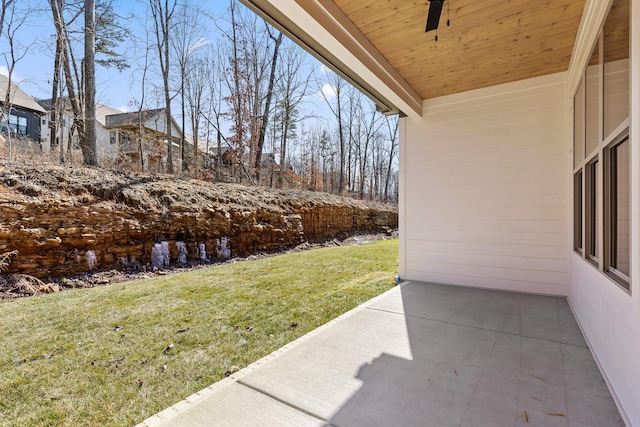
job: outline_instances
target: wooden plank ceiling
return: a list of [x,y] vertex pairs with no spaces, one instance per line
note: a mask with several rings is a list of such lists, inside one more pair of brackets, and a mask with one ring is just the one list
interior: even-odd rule
[[[437,43],[434,32],[424,33],[429,4],[429,0],[334,0],[344,13],[386,58],[423,99],[431,98],[568,70],[571,55],[585,0],[446,0],[441,17]],[[447,27],[447,7],[451,26]]]

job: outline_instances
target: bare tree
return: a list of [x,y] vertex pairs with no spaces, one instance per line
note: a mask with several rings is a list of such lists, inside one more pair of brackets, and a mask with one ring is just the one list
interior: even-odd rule
[[[11,1],[3,1],[0,19],[0,35],[5,35],[8,43],[8,52],[3,54],[7,69],[7,86],[2,107],[0,114],[1,121],[6,124],[9,124],[9,116],[11,112],[13,101],[14,89],[13,74],[16,64],[25,56],[29,49],[35,42],[25,45],[20,42],[18,33],[20,29],[26,22],[29,11],[17,11],[16,4]],[[8,126],[8,141],[9,159],[12,159],[12,139],[10,126]],[[9,12],[6,29],[6,34],[2,33],[7,15]]]
[[[63,17],[63,13],[65,6],[64,0],[49,0],[58,42],[56,46],[60,45],[61,50],[59,58],[62,71],[69,100],[73,114],[72,124],[69,128],[70,135],[77,132],[80,140],[84,140],[84,115],[80,99],[76,91],[76,87],[81,87],[79,83],[80,81],[77,71],[72,73],[71,62],[74,62],[69,40],[69,36],[67,27],[67,23]],[[80,15],[81,11],[77,11],[72,14],[70,21],[73,22]],[[71,144],[71,138],[69,138],[69,144]],[[62,140],[61,142],[61,151],[62,149]],[[60,158],[63,159],[62,153]]]
[[170,65],[170,35],[172,30],[173,20],[173,15],[177,4],[176,0],[149,0],[155,30],[156,44],[163,84],[165,108],[165,115],[167,142],[167,172],[174,173],[173,156],[172,125],[170,85],[169,79]]
[[[210,128],[213,127],[216,134],[216,177],[219,181],[221,177],[223,163],[222,156],[222,135],[220,130],[222,113],[222,102],[223,98],[222,89],[223,84],[221,76],[224,76],[223,54],[218,44],[215,48],[210,48],[206,57],[206,62],[210,71],[207,75],[209,100],[208,105],[207,130],[207,147],[206,152],[209,153],[209,149],[208,144],[210,140]],[[208,118],[213,117],[214,123]]]
[[397,152],[399,146],[398,141],[399,117],[395,115],[393,116],[385,116],[385,128],[387,132],[387,136],[389,143],[387,169],[384,184],[384,201],[389,202],[389,189],[391,182],[391,178],[393,165]]
[[[259,163],[257,149],[262,127],[262,119],[264,115],[264,107],[267,97],[267,76],[271,67],[272,59],[270,39],[264,22],[255,15],[244,9],[240,10],[236,7],[236,2],[231,0],[229,9],[230,21],[230,28],[222,31],[224,46],[223,52],[227,59],[226,70],[223,74],[226,88],[229,92],[225,98],[230,110],[226,115],[231,118],[230,138],[240,158],[247,157],[252,168]],[[255,167],[251,175],[256,176]]]
[[13,4],[15,0],[2,0],[0,12],[0,33],[1,35],[4,29],[5,16],[7,11],[12,4]]
[[[370,172],[371,167],[369,163],[372,148],[375,140],[379,135],[381,115],[376,111],[375,104],[367,100],[365,101],[364,96],[359,93],[358,101],[360,134],[358,139],[357,148],[359,168],[359,178],[358,197],[364,200],[365,194],[365,189],[367,182],[367,177]],[[366,107],[361,103],[366,102]],[[369,110],[366,109],[368,106]]]
[[[229,95],[225,98],[231,108],[232,123],[231,130],[233,134],[231,138],[241,156],[245,146],[245,118],[247,114],[246,101],[246,91],[241,84],[244,74],[241,70],[243,68],[241,62],[241,51],[239,31],[241,23],[238,19],[235,0],[229,0],[229,6],[230,20],[231,28],[229,32],[223,32],[223,34],[231,46],[227,48],[228,62],[228,72],[224,73],[226,85],[229,90]],[[231,78],[227,77],[231,74]]]
[[[178,87],[177,91],[180,95],[181,116],[182,134],[180,143],[181,151],[181,156],[184,168],[186,160],[185,143],[186,105],[187,90],[186,86],[191,64],[192,58],[197,50],[203,46],[206,42],[204,38],[205,32],[201,16],[203,15],[188,2],[178,6],[175,25],[173,25],[172,35],[169,40],[175,63],[175,69],[177,73]],[[194,134],[194,138],[198,137]]]
[[[137,108],[137,123],[138,130],[137,135],[137,150],[139,158],[139,162],[140,170],[145,171],[145,152],[146,148],[145,125],[142,112],[145,108],[147,91],[147,77],[150,65],[150,54],[151,46],[149,42],[149,32],[145,31],[146,38],[143,47],[143,51],[138,73],[136,73],[140,78],[141,95],[140,100],[135,100],[130,103]],[[147,19],[145,19],[143,25],[147,24]]]
[[344,94],[347,87],[347,82],[334,72],[327,70],[327,83],[319,85],[319,94],[324,99],[330,110],[337,120],[339,149],[339,173],[338,194],[344,194],[345,190],[345,172],[347,149],[347,141],[345,135],[343,123]]
[[193,138],[193,159],[194,167],[197,173],[199,167],[198,158],[199,144],[200,126],[205,99],[205,92],[207,88],[209,75],[217,75],[209,67],[208,56],[201,56],[190,61],[185,80],[184,89],[188,106],[190,121],[190,126]]
[[61,86],[60,82],[62,62],[64,57],[66,54],[66,47],[64,39],[61,37],[56,37],[56,47],[54,61],[54,67],[52,87],[51,106],[51,117],[49,123],[49,127],[50,149],[53,150],[57,144],[59,144],[60,150],[60,162],[64,164],[64,150],[62,142],[57,140],[58,130],[58,121],[60,117],[58,113],[59,108],[58,103],[58,96],[61,91]]
[[271,102],[274,90],[275,79],[276,73],[279,50],[283,37],[283,33],[278,33],[277,37],[272,34],[272,30],[268,27],[269,37],[274,41],[273,52],[271,63],[271,67],[269,79],[263,112],[261,118],[261,123],[257,140],[256,157],[254,167],[255,168],[256,182],[260,182],[260,177],[262,154],[264,144],[267,125],[269,121],[269,117],[271,110]]
[[280,155],[279,162],[282,169],[286,166],[287,150],[288,139],[291,133],[290,128],[292,125],[295,112],[302,100],[307,94],[311,76],[310,72],[305,72],[306,60],[306,54],[299,46],[289,42],[283,52],[283,60],[279,62],[280,66],[278,84],[278,92],[281,98],[280,104],[281,114],[279,126],[281,126],[279,147]]
[[[62,90],[66,91],[73,116],[71,126],[69,126],[69,149],[71,149],[72,137],[77,137],[83,154],[83,159],[86,164],[93,165],[97,163],[97,157],[94,126],[95,116],[95,63],[105,66],[115,66],[120,70],[126,67],[126,62],[113,56],[117,55],[110,49],[124,37],[125,31],[118,23],[111,0],[90,0],[84,1],[48,0],[56,33],[56,50],[54,62],[54,75],[52,91],[52,122],[51,133],[52,141],[56,137],[61,120],[58,105],[58,97]],[[78,66],[76,51],[80,44],[78,34],[84,39],[84,54],[81,58],[82,65]],[[97,52],[106,55],[106,59],[96,59]],[[60,84],[59,75],[64,77],[64,84]],[[99,19],[96,18],[96,12],[99,8]],[[61,159],[65,158],[61,151]]]

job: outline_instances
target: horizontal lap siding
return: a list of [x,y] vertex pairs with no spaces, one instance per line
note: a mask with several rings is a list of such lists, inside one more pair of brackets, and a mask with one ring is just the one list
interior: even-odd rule
[[463,285],[565,295],[567,282],[568,199],[566,138],[568,133],[565,73],[451,96],[425,102],[424,118],[418,121],[407,119],[405,123],[404,160],[405,164],[404,257],[403,267],[405,278]]

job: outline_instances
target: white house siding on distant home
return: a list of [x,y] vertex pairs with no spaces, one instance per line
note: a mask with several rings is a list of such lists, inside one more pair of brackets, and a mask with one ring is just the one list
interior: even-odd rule
[[[99,164],[111,164],[116,161],[118,154],[118,146],[110,142],[110,132],[104,128],[105,124],[105,117],[108,115],[122,113],[118,110],[101,104],[96,104],[96,141],[97,155]],[[69,132],[73,119],[73,114],[67,98],[60,101],[66,103],[62,117],[58,119],[58,126],[56,140],[58,141],[54,145],[54,149],[58,149],[57,145],[61,140],[65,145],[65,152],[68,146]],[[52,148],[52,143],[50,123],[51,119],[51,99],[47,100],[39,100],[38,103],[46,110],[46,114],[42,116],[41,127],[41,144],[43,152],[50,152]],[[77,135],[72,135],[72,147],[75,151],[79,151],[79,141]]]

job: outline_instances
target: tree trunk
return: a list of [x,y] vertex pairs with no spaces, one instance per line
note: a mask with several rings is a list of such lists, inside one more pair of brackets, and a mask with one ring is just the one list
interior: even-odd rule
[[9,8],[14,1],[15,0],[2,0],[2,7],[0,11],[0,34],[2,34],[4,29],[4,22],[7,9]]
[[[389,183],[391,175],[392,165],[393,159],[395,155],[395,151],[399,124],[399,120],[396,118],[395,124],[393,132],[390,132],[391,146],[390,150],[385,181],[384,188],[384,201],[388,203],[388,197]],[[389,119],[387,117],[387,125]]]
[[[236,93],[231,95],[235,97],[234,106],[235,130],[237,138],[236,144],[238,148],[242,149],[243,143],[244,125],[242,121],[242,104],[240,90],[240,73],[238,61],[239,61],[237,32],[235,16],[235,4],[234,0],[230,0],[231,23],[232,27],[233,59],[233,66],[234,88]],[[243,162],[241,158],[239,162]]]
[[219,182],[221,178],[222,160],[222,155],[221,138],[221,134],[218,127],[217,134],[217,160],[216,158],[217,166],[217,179]]
[[169,24],[170,19],[167,12],[165,23],[165,30],[163,34],[164,40],[164,56],[165,66],[163,72],[163,77],[165,101],[165,113],[167,141],[167,170],[170,174],[174,172],[173,155],[172,126],[172,118],[170,106],[171,102],[171,98],[169,90]]
[[[64,53],[64,44],[62,39],[57,38],[56,43],[56,49],[54,63],[54,68],[52,88],[52,95],[51,99],[49,128],[50,150],[53,150],[57,140],[58,125],[57,123],[58,117],[57,113],[58,105],[59,77],[60,77],[62,56]],[[64,151],[60,150],[60,157],[61,163],[64,163]]]
[[80,141],[84,163],[87,165],[97,165],[96,128],[95,123],[95,94],[96,90],[95,85],[95,0],[85,0],[85,27],[84,34],[85,38],[84,76],[84,82],[85,86],[84,91],[85,101],[84,130],[83,137]]
[[[181,152],[180,154],[182,162],[182,170],[186,169],[185,168],[185,137],[184,135],[186,119],[185,118],[185,86],[184,82],[185,78],[185,71],[184,66],[182,70],[181,85],[181,117],[182,115],[181,122],[181,130],[182,132],[180,140],[180,146]],[[194,139],[194,143],[198,135],[193,135]]]
[[279,33],[278,37],[274,38],[270,33],[270,36],[275,42],[271,65],[271,69],[264,110],[262,117],[261,125],[258,137],[255,163],[256,183],[260,183],[261,162],[262,152],[265,140],[266,128],[268,123],[274,86],[279,48],[283,38],[283,34]]

